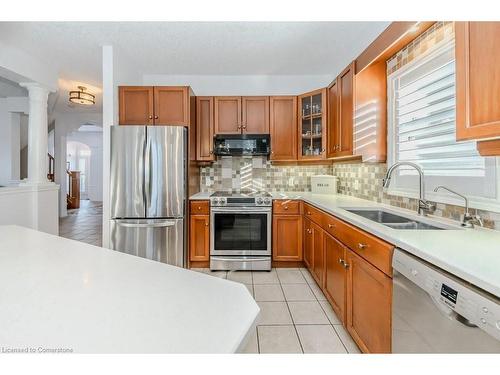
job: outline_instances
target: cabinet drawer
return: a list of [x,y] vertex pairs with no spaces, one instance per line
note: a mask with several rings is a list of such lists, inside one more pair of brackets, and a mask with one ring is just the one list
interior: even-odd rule
[[296,215],[300,214],[300,201],[296,200],[274,200],[273,205],[273,214],[288,215],[286,214],[292,215]]
[[190,214],[193,215],[208,215],[209,213],[209,201],[191,201],[190,204]]
[[376,237],[361,230],[346,223],[342,223],[347,228],[341,231],[341,241],[345,244],[352,250],[373,265],[386,274],[392,277],[392,258],[394,246]]
[[322,225],[323,217],[325,214],[320,210],[306,203],[304,203],[304,216],[308,218],[316,223],[321,226]]

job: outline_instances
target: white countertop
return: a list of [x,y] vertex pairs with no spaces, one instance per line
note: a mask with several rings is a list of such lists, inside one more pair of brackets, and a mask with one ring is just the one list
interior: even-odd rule
[[259,308],[244,285],[188,270],[16,226],[0,226],[0,346],[6,348],[68,348],[81,353],[229,353],[237,351],[244,343],[258,316]]
[[[487,291],[500,298],[500,231],[486,229],[482,228],[466,229],[459,227],[457,222],[434,217],[424,218],[420,217],[411,211],[345,195],[324,195],[307,192],[295,192],[283,193],[277,192],[273,194],[273,199],[301,199],[380,238],[406,251]],[[404,214],[429,223],[439,223],[456,227],[446,230],[406,230],[394,229],[349,212],[343,208],[377,207]],[[210,193],[198,193],[189,199],[208,199]]]

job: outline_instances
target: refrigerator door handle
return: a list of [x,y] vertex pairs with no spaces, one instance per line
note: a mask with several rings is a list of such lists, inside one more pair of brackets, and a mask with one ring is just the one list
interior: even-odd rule
[[116,221],[116,225],[124,227],[143,228],[155,228],[168,227],[175,226],[176,222],[174,221],[168,221],[149,223],[131,223]]
[[[151,145],[150,138],[146,137],[146,141],[144,159],[144,191],[145,207],[149,207],[151,203]],[[147,127],[146,130],[147,133]]]

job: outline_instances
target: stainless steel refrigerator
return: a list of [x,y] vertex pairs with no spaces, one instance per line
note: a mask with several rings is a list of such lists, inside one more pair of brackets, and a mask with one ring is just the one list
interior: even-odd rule
[[178,266],[185,267],[186,256],[185,245],[186,225],[185,221],[187,192],[187,130],[180,126],[112,126],[111,131],[110,208],[111,221],[110,230],[110,248],[126,253]]

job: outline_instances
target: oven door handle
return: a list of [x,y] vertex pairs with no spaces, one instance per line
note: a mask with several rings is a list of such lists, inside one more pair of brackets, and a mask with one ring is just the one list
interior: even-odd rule
[[248,213],[269,213],[273,210],[272,209],[271,207],[264,207],[260,208],[256,207],[213,207],[212,206],[211,211],[215,213],[237,213],[241,212]]

